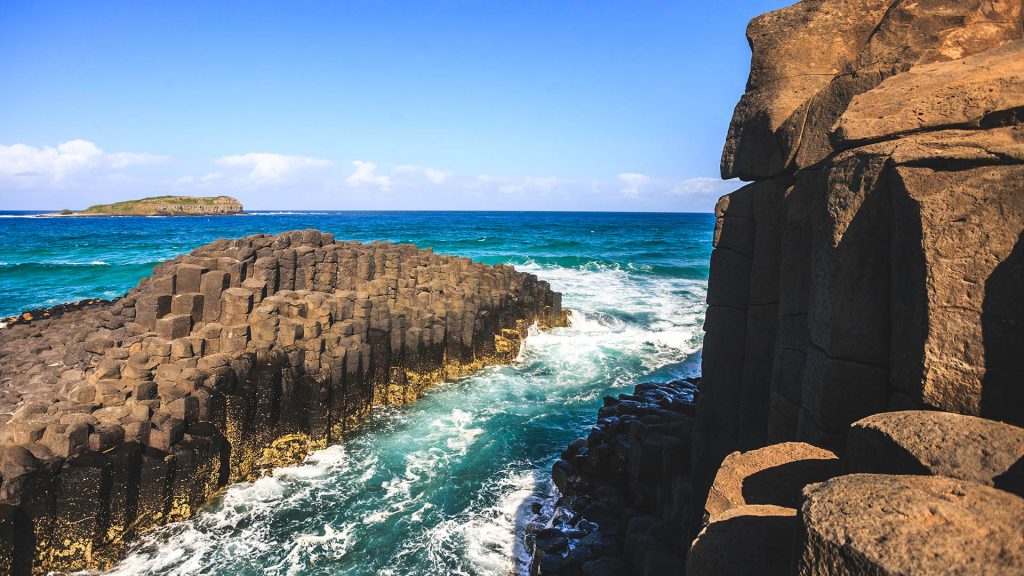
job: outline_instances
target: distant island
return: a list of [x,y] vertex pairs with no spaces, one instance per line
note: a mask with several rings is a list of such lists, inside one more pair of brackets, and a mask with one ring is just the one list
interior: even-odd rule
[[230,215],[244,213],[243,205],[236,199],[229,196],[203,197],[181,196],[158,196],[107,204],[98,204],[81,211],[62,210],[56,215],[65,216],[191,216]]

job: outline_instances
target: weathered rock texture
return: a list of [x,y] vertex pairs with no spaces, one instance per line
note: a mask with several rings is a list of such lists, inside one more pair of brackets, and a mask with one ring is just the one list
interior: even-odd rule
[[535,277],[504,266],[488,266],[402,244],[335,242],[331,235],[311,230],[217,241],[155,267],[153,275],[116,302],[72,308],[13,325],[0,332],[0,575],[102,566],[118,556],[126,538],[144,529],[191,516],[220,488],[233,481],[250,478],[339,439],[366,416],[373,405],[412,402],[431,384],[493,363],[513,360],[530,324],[560,325],[565,322],[559,295]]
[[553,480],[561,495],[550,514],[539,519],[540,523],[527,539],[534,552],[533,574],[640,574],[653,576],[682,573],[688,542],[682,530],[691,503],[689,459],[695,378],[661,384],[645,383],[636,386],[634,393],[605,398],[595,426],[587,437],[577,440],[564,451],[552,470]]
[[826,480],[842,473],[842,466],[837,456],[829,451],[799,442],[777,444],[746,452],[735,452],[727,457],[719,468],[705,503],[705,514],[712,518],[734,508],[750,505],[765,505],[780,506],[795,509],[799,506],[801,491],[805,485]]
[[729,576],[785,576],[790,574],[792,543],[792,534],[796,527],[796,510],[791,508],[764,504],[739,506],[712,516],[690,547],[687,558],[687,569],[690,574]]
[[694,493],[704,496],[725,454],[794,439],[842,451],[850,423],[878,412],[901,409],[936,409],[1022,424],[1024,420],[1024,300],[1024,118],[1024,54],[1020,1],[807,0],[754,19],[747,30],[753,53],[748,89],[736,109],[722,159],[723,176],[757,180],[720,200],[710,278],[701,392],[695,426]]
[[950,574],[1019,575],[1024,563],[1024,499],[983,485],[941,477],[931,477],[854,474],[807,486],[800,514],[800,554],[796,573],[802,575],[919,575]]
[[895,474],[938,475],[971,481],[996,487],[1024,497],[1024,429],[991,420],[951,413],[928,411],[901,411],[874,415],[855,422],[850,428],[846,458],[848,471]]
[[[626,438],[617,461],[642,469],[663,466],[679,471],[673,490],[689,496],[641,512],[629,507],[588,527],[589,533],[618,534],[606,548],[623,547],[621,574],[681,574],[674,545],[648,546],[669,560],[649,566],[632,562],[640,545],[682,532],[688,576],[754,574],[1021,574],[1024,569],[1020,490],[1024,477],[1019,441],[1024,421],[1024,96],[1024,38],[1021,0],[805,0],[754,19],[746,31],[753,52],[749,81],[732,119],[722,158],[722,177],[754,181],[718,201],[711,261],[701,378],[692,423],[675,441],[692,442],[675,452],[637,450],[638,438]],[[552,473],[565,500],[601,476],[572,459],[595,453],[593,441],[572,445]],[[644,500],[645,488],[626,484],[620,501]],[[539,572],[575,574],[573,564],[552,562]],[[685,451],[693,458],[687,465],[672,461]],[[841,475],[851,472],[880,472],[891,476]]]

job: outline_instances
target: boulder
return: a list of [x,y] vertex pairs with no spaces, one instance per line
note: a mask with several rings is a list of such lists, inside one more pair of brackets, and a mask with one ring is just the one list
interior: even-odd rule
[[999,488],[1024,497],[1024,429],[1003,423],[966,415],[932,411],[899,411],[873,415],[855,422],[850,429],[845,457],[848,471],[873,473],[935,475],[967,480]]
[[940,477],[852,474],[805,487],[800,516],[797,573],[801,576],[836,575],[923,575],[936,576],[957,574],[1018,575],[1024,572],[1024,539],[1020,530],[1024,523],[1024,498],[973,482]]
[[800,442],[787,442],[745,452],[735,452],[726,457],[718,471],[705,503],[705,510],[711,519],[731,509],[749,505],[769,505],[795,508],[799,505],[801,491],[805,485],[826,480],[842,473],[842,465],[836,455],[830,451]]
[[797,526],[795,509],[771,505],[742,505],[713,516],[692,544],[687,558],[686,571],[687,576],[782,576],[790,574],[793,538]]

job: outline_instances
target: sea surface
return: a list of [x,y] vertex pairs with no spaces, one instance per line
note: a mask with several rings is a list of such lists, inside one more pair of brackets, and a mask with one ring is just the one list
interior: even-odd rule
[[256,481],[232,486],[195,518],[151,532],[134,545],[126,559],[108,573],[120,575],[470,575],[524,573],[528,556],[521,543],[524,525],[532,519],[531,507],[553,493],[548,471],[559,451],[590,429],[603,396],[626,391],[636,383],[693,375],[698,371],[713,220],[712,214],[440,212],[264,212],[241,216],[199,217],[39,218],[23,212],[0,212],[0,318],[26,310],[91,297],[113,298],[127,291],[160,261],[218,238],[310,228],[333,232],[338,239],[411,243],[491,264],[505,263],[549,281],[571,311],[571,327],[542,332],[533,328],[516,362],[436,387],[413,406],[377,410],[368,422],[342,443],[312,454],[305,462]]

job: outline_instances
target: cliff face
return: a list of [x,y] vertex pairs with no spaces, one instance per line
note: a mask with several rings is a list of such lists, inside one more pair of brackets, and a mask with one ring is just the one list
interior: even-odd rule
[[229,215],[243,213],[243,205],[236,199],[228,196],[206,197],[174,196],[161,196],[136,200],[126,201],[109,204],[95,205],[71,215],[99,216],[97,215],[174,216]]
[[1024,369],[1015,357],[1024,351],[1024,239],[1020,236],[1024,225],[1024,55],[1020,1],[827,1],[807,1],[754,19],[747,30],[753,54],[747,91],[736,108],[722,160],[722,176],[757,180],[720,201],[710,279],[701,394],[695,444],[698,493],[705,493],[712,474],[727,452],[796,438],[841,451],[850,423],[869,414],[901,408],[939,409],[1024,424]]
[[411,403],[431,384],[487,365],[514,359],[529,324],[564,325],[561,296],[535,277],[503,266],[488,266],[404,244],[335,242],[331,235],[311,230],[216,241],[156,267],[152,275],[121,299],[24,317],[0,334],[0,575],[69,571],[106,565],[117,558],[129,538],[151,527],[190,517],[226,483],[252,478],[339,439],[368,415],[372,405]]
[[545,529],[532,535],[536,574],[735,575],[1024,574],[1024,348],[1024,40],[1021,0],[805,0],[754,19],[746,30],[753,55],[747,89],[736,108],[722,157],[722,176],[754,181],[719,201],[711,262],[701,380],[695,394],[675,385],[638,385],[634,394],[606,398],[592,433],[565,449],[552,474],[561,495]]

